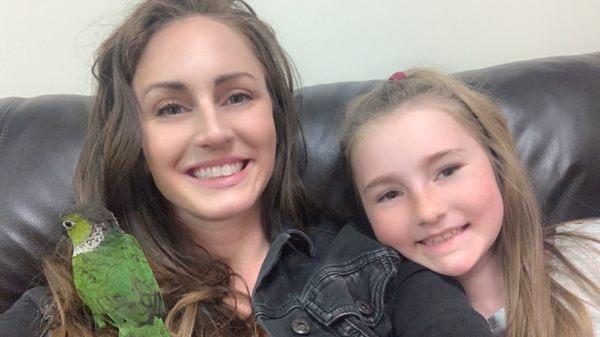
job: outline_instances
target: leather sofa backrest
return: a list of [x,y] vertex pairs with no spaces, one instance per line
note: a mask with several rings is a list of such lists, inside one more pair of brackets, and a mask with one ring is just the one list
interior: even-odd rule
[[[586,55],[558,57],[506,64],[459,74],[461,78],[489,93],[500,102],[508,118],[522,158],[529,169],[548,222],[556,222],[585,217],[600,216],[600,132],[596,131],[600,123],[600,53]],[[84,136],[86,117],[91,101],[91,96],[56,95],[31,98],[0,98],[0,312],[4,311],[28,288],[43,281],[39,275],[40,257],[51,248],[62,234],[57,215],[74,201],[72,190],[72,177]],[[340,176],[341,153],[339,149],[337,127],[343,115],[344,107],[353,97],[372,88],[378,81],[365,81],[318,85],[300,90],[296,98],[301,109],[308,164],[303,177],[311,195],[321,206],[336,209],[350,219],[357,215],[348,185]]]
[[[596,217],[600,215],[600,104],[600,53],[556,57],[511,63],[457,74],[459,78],[493,97],[501,106],[509,122],[509,127],[516,142],[521,157],[529,171],[547,223],[556,223],[584,217]],[[352,98],[373,88],[379,81],[364,81],[318,85],[303,89],[298,98],[302,113],[302,123],[308,150],[307,167],[304,180],[314,198],[318,203],[332,208],[351,218],[357,215],[355,206],[351,201],[354,196],[347,183],[342,178],[341,163],[343,158],[338,141],[339,136],[337,127],[343,117],[344,107]]]

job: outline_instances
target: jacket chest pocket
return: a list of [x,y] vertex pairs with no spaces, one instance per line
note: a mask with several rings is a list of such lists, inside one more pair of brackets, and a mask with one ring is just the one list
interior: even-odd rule
[[338,332],[339,336],[362,336],[369,337],[385,335],[387,318],[384,314],[384,298],[389,282],[396,272],[397,255],[390,254],[389,250],[384,248],[380,250],[361,255],[360,257],[345,264],[328,266],[322,269],[307,285],[299,300],[308,313],[322,324]]

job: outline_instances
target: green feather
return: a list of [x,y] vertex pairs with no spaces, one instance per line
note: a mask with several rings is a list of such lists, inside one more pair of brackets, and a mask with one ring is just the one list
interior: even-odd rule
[[[121,230],[112,213],[101,207],[90,205],[80,205],[68,211],[63,218],[63,222],[74,245],[74,254],[72,261],[74,283],[79,296],[92,313],[96,326],[101,329],[108,323],[118,328],[120,337],[135,337],[139,336],[156,337],[166,337],[170,336],[162,320],[164,313],[164,304],[160,289],[144,254],[135,238]],[[85,238],[81,239],[84,232]]]

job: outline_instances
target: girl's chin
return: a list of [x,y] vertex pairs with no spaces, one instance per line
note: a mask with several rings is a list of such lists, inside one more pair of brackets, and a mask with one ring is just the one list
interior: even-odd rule
[[433,271],[439,274],[456,278],[459,278],[467,274],[471,270],[473,266],[470,264],[466,264],[463,263],[459,264],[450,265],[430,264],[424,264],[424,266]]

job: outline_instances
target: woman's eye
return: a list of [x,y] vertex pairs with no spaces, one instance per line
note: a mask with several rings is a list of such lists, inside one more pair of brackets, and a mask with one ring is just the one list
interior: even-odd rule
[[227,103],[235,105],[244,103],[245,101],[250,100],[251,97],[247,94],[243,93],[237,93],[232,95],[227,98]]
[[182,108],[179,104],[173,103],[167,103],[159,105],[155,110],[154,113],[157,116],[172,116],[180,114],[182,112]]
[[391,200],[400,196],[400,193],[401,192],[393,190],[395,191],[389,191],[385,193],[377,198],[377,202],[383,202]]
[[439,176],[442,178],[447,178],[453,175],[459,168],[458,166],[450,166],[452,167],[448,167],[440,171]]

